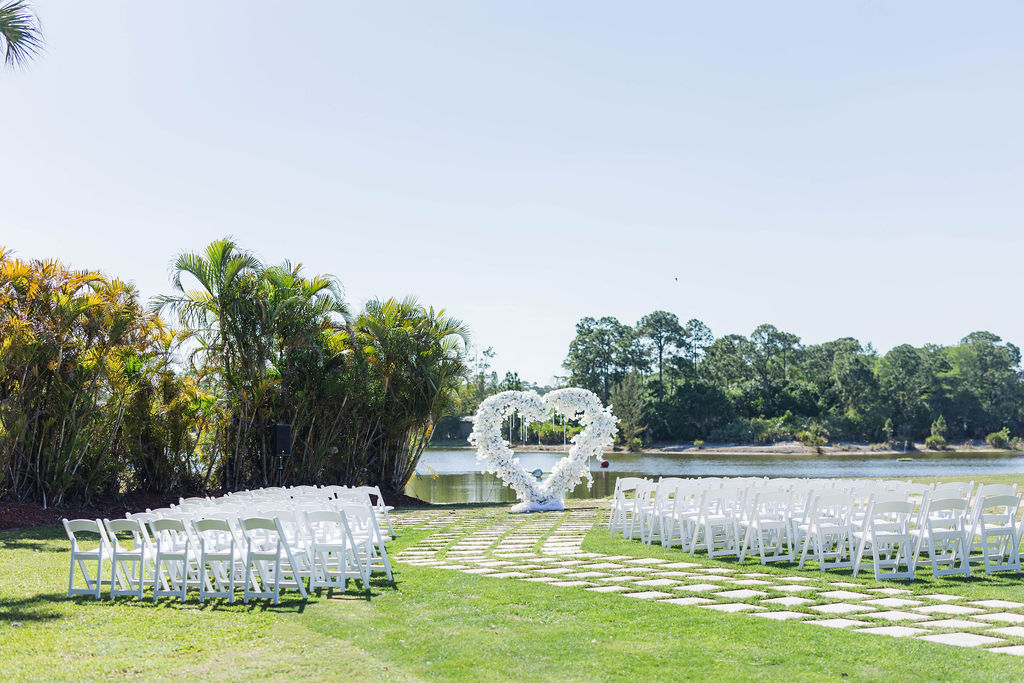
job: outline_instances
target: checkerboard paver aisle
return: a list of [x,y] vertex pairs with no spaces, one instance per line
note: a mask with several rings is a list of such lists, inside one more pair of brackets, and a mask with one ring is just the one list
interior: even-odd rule
[[776,621],[799,621],[818,626],[900,638],[919,638],[932,642],[1024,656],[1024,603],[1001,600],[972,601],[950,594],[913,595],[910,590],[839,581],[826,574],[776,576],[727,566],[582,552],[582,541],[599,519],[599,509],[585,508],[517,516],[500,510],[471,514],[461,511],[418,511],[395,515],[396,528],[423,527],[437,530],[414,546],[404,550],[394,558],[398,562],[496,578],[540,583],[684,606],[691,606]]

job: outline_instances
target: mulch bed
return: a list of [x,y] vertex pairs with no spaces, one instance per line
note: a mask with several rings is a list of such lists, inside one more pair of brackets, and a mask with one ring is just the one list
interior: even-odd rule
[[50,507],[44,508],[40,504],[11,501],[0,501],[0,530],[59,524],[62,518],[74,519],[79,518],[95,519],[100,518],[122,518],[128,512],[138,512],[150,508],[164,507],[172,503],[177,503],[179,498],[178,494],[133,494],[119,499],[103,499],[97,500],[86,506]]

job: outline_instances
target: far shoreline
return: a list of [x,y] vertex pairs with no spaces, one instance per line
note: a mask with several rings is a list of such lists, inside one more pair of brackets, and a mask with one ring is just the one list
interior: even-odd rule
[[[656,444],[634,451],[617,448],[605,452],[620,455],[675,455],[687,457],[696,456],[748,456],[752,455],[777,456],[890,456],[911,457],[952,455],[1007,456],[1020,455],[1022,451],[994,448],[986,444],[980,445],[969,442],[949,445],[941,450],[926,449],[923,442],[909,444],[907,449],[880,449],[866,443],[835,443],[822,447],[821,451],[796,441],[788,441],[769,444],[742,444],[722,443],[706,444],[700,447],[689,444]],[[572,444],[558,445],[529,443],[525,444],[513,444],[514,449],[526,452],[566,452]],[[429,445],[429,450],[476,450],[466,442],[449,442]]]

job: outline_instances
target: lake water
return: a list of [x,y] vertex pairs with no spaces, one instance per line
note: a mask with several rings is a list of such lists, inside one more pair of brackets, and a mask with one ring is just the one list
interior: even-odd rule
[[[693,452],[684,454],[648,454],[606,453],[609,469],[599,469],[597,461],[592,461],[593,486],[589,488],[585,482],[569,493],[570,498],[605,497],[613,492],[616,478],[623,476],[659,477],[734,476],[805,477],[825,478],[844,477],[899,478],[954,475],[968,477],[981,474],[1024,473],[1024,455],[1012,452],[962,454],[952,453],[914,453],[907,456],[866,454],[815,456],[781,455],[703,455]],[[434,503],[515,502],[516,494],[493,475],[482,472],[474,450],[430,449],[423,454],[415,474],[406,489],[406,494]],[[517,453],[527,471],[542,469],[546,475],[563,454],[543,452]],[[908,462],[898,461],[902,457],[913,458]]]

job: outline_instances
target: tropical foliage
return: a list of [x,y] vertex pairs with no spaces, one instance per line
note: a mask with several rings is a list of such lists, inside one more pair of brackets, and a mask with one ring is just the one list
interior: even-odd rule
[[[181,253],[174,262],[170,294],[157,297],[146,311],[132,287],[94,272],[72,271],[56,261],[22,261],[0,250],[0,494],[52,503],[135,490],[151,491],[233,489],[278,483],[369,483],[397,492],[404,488],[435,425],[454,400],[466,374],[463,356],[469,333],[461,322],[411,299],[371,300],[357,316],[350,314],[334,277],[305,274],[299,265],[266,266],[231,240],[222,238],[198,253]],[[293,426],[293,455],[281,461],[270,453],[272,426],[280,422]]]
[[26,62],[42,48],[42,39],[37,18],[27,3],[22,0],[13,0],[0,5],[0,52],[2,52],[4,65],[10,67],[20,65]]

